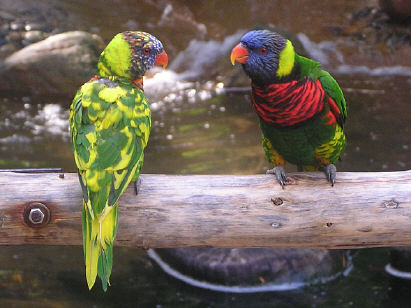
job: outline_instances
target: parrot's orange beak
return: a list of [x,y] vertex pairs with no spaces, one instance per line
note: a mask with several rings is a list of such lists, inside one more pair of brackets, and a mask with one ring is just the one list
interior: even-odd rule
[[168,63],[168,56],[166,52],[164,50],[163,52],[157,55],[155,60],[154,65],[158,66],[162,66],[163,70],[164,69],[167,67]]
[[244,64],[247,62],[249,53],[247,49],[242,46],[240,42],[238,45],[234,47],[231,53],[231,61],[232,65],[234,65],[236,61],[242,64]]

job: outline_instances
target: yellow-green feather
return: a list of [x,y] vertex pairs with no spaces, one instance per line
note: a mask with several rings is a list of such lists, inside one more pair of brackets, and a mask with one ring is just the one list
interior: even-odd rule
[[346,145],[346,140],[344,132],[341,126],[337,125],[335,127],[335,133],[332,139],[314,149],[315,156],[320,165],[324,166],[336,162],[341,155],[345,149]]
[[144,94],[124,78],[108,77],[105,82],[91,81],[82,86],[73,100],[70,113],[70,125],[74,156],[78,169],[80,182],[83,190],[83,243],[87,282],[90,290],[94,284],[97,274],[101,278],[104,290],[106,290],[111,273],[113,258],[112,250],[118,222],[118,199],[128,186],[131,181],[137,179],[142,165],[144,156],[143,151],[148,141],[151,124],[150,111]]
[[272,145],[272,144],[269,139],[264,136],[264,134],[262,134],[262,143],[264,151],[265,151],[266,159],[270,162],[275,166],[281,165],[283,166],[285,165],[285,161],[281,156],[274,148]]
[[109,43],[101,54],[100,57],[97,68],[98,68],[98,75],[102,77],[117,76],[124,77],[128,79],[132,79],[130,74],[131,62],[131,51],[130,46],[124,38],[123,40],[123,34],[119,33]]
[[294,48],[291,42],[292,41],[287,40],[285,48],[280,52],[279,57],[278,68],[276,72],[277,77],[283,77],[289,75],[292,71],[294,66],[295,58],[295,53]]
[[83,201],[83,246],[86,269],[86,276],[89,289],[91,289],[95,282],[97,274],[99,274],[104,291],[106,291],[111,273],[113,258],[113,243],[116,233],[118,222],[118,204],[105,208],[106,212],[104,216],[102,215],[98,218],[93,218],[90,214],[89,206]]

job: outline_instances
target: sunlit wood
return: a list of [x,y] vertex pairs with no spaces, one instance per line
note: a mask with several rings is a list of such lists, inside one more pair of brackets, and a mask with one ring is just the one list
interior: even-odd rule
[[[321,248],[355,248],[385,246],[411,246],[411,170],[400,172],[354,173],[346,172],[337,174],[337,184],[333,187],[327,183],[323,173],[298,173],[288,174],[292,182],[282,190],[271,175],[142,175],[141,189],[137,197],[132,184],[120,200],[120,217],[116,245],[140,247],[270,247]],[[36,244],[41,245],[82,245],[81,220],[81,191],[76,173],[65,173],[64,178],[59,174],[28,174],[5,172],[0,174],[0,245]],[[36,202],[44,204],[50,211],[49,224],[32,227],[27,225],[28,220],[23,217],[28,205]],[[42,219],[40,213],[33,212],[33,220]]]

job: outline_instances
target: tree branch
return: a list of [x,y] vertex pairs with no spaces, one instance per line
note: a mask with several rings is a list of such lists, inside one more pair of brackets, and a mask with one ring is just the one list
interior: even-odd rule
[[[130,186],[120,200],[120,214],[116,245],[150,248],[191,247],[232,247],[355,248],[386,246],[411,246],[411,171],[396,172],[360,173],[338,173],[337,182],[334,187],[327,183],[323,173],[298,173],[288,174],[292,182],[283,190],[271,175],[141,175],[142,184],[138,197],[134,192],[134,185]],[[0,176],[0,245],[40,244],[45,245],[82,245],[81,222],[82,196],[76,173],[66,173],[63,178],[57,174],[30,174],[2,172]],[[36,208],[42,207],[35,203],[42,203],[46,208],[44,218]]]

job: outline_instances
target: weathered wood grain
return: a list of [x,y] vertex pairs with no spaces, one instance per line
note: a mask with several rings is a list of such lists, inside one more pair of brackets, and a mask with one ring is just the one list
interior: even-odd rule
[[[283,191],[270,175],[247,175],[243,176],[217,175],[141,175],[142,183],[139,195],[135,196],[132,184],[120,200],[120,216],[116,245],[150,248],[169,247],[279,247],[310,248],[355,248],[385,246],[411,246],[411,171],[396,172],[362,173],[338,173],[336,186],[330,187],[322,173],[299,173],[289,174],[292,182]],[[81,191],[76,174],[67,174],[61,179],[58,174],[27,174],[0,172],[0,245],[40,244],[45,245],[81,245]],[[52,215],[49,224],[41,228],[33,228],[26,225],[23,218],[24,207],[31,202],[40,202],[48,206]]]

